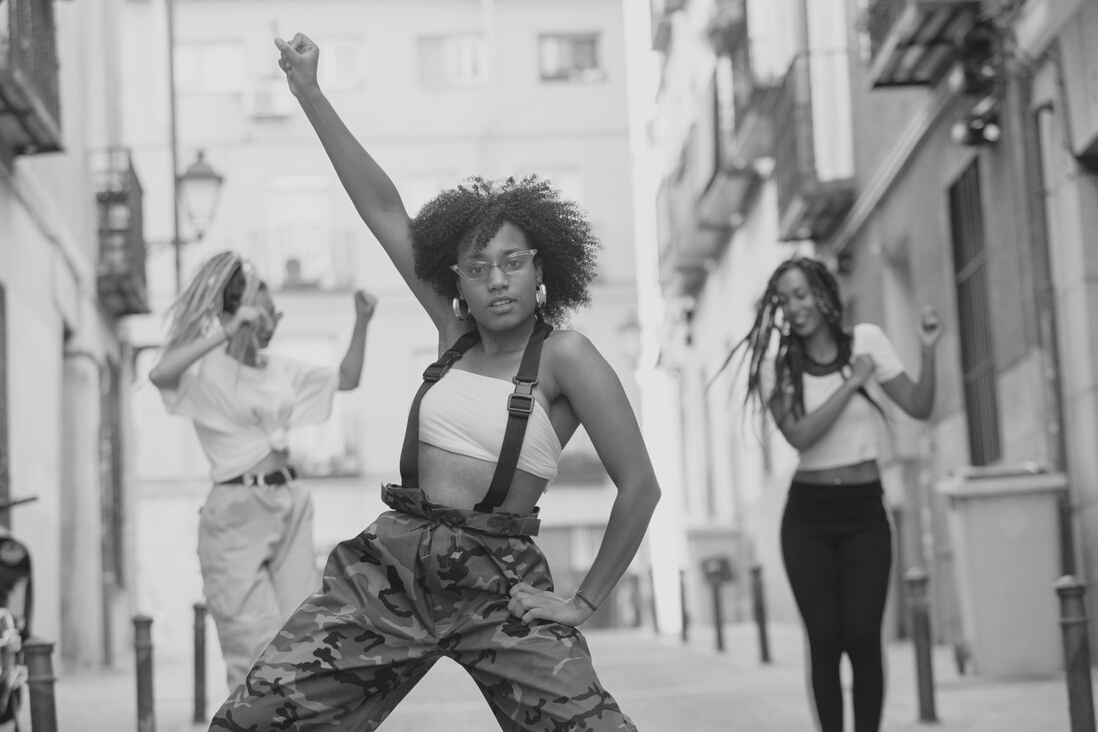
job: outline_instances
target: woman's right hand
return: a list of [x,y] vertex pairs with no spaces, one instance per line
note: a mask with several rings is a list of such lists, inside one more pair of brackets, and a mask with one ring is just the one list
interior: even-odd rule
[[225,325],[224,328],[230,339],[236,336],[243,327],[254,327],[260,322],[269,318],[268,314],[263,310],[254,306],[240,305],[236,311]]
[[875,362],[871,356],[867,354],[860,354],[855,357],[852,368],[850,379],[856,386],[861,387],[866,384],[875,371]]
[[296,97],[300,97],[308,90],[318,88],[317,73],[319,54],[319,48],[313,41],[301,33],[297,33],[289,42],[277,37],[274,42],[281,54],[278,64],[286,75],[290,91]]

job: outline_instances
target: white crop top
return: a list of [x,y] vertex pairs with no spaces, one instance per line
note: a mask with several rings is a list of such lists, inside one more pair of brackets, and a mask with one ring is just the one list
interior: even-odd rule
[[221,348],[217,348],[192,365],[182,376],[177,388],[160,390],[168,412],[192,419],[200,443],[210,463],[213,482],[220,482],[243,474],[274,450],[287,450],[287,430],[293,427],[323,422],[330,414],[334,395],[339,385],[339,373],[335,368],[317,366],[272,354],[263,368],[249,367],[232,358]]
[[[514,392],[514,383],[452,368],[423,397],[420,407],[419,439],[423,442],[451,452],[491,462],[498,462],[506,427],[508,396]],[[533,413],[529,417],[517,465],[519,469],[547,480],[555,478],[562,447],[548,415],[542,405],[535,401]]]
[[[826,433],[800,454],[799,470],[817,470],[856,464],[876,458],[879,453],[878,438],[888,430],[878,409],[860,394],[855,394]],[[879,385],[900,376],[904,371],[892,344],[878,326],[864,322],[853,327],[852,357],[865,353],[873,358],[876,368],[868,384]],[[846,378],[840,371],[823,376],[803,375],[803,393],[805,414],[810,413],[822,406],[833,393],[839,389]],[[761,363],[759,374],[761,391],[767,404],[774,391],[775,372],[774,355],[768,354]],[[867,388],[874,400],[881,404],[877,394]]]

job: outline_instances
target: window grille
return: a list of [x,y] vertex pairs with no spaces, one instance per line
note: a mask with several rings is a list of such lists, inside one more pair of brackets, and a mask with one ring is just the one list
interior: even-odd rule
[[600,81],[606,77],[599,63],[599,36],[595,34],[571,34],[569,35],[542,35],[539,42],[540,72],[542,81],[592,82]]
[[985,465],[995,462],[1001,455],[995,357],[988,297],[987,265],[989,258],[985,241],[978,161],[975,161],[949,190],[949,199],[955,282],[957,296],[964,393],[967,416],[971,465]]

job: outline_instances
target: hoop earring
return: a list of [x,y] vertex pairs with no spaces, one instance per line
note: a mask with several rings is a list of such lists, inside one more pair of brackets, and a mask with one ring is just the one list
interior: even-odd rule
[[469,310],[467,305],[461,297],[454,297],[452,303],[453,311],[456,319],[460,321],[465,321],[469,316]]
[[538,283],[535,296],[536,302],[538,307],[544,307],[547,301],[547,290],[544,283]]

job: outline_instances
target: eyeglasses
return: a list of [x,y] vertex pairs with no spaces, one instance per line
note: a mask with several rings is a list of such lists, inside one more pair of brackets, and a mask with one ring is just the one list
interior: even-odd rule
[[530,249],[511,253],[496,261],[478,260],[469,260],[450,266],[450,269],[457,273],[469,282],[482,282],[488,279],[494,266],[498,267],[504,274],[509,276],[518,274],[526,270],[537,252],[537,249]]

